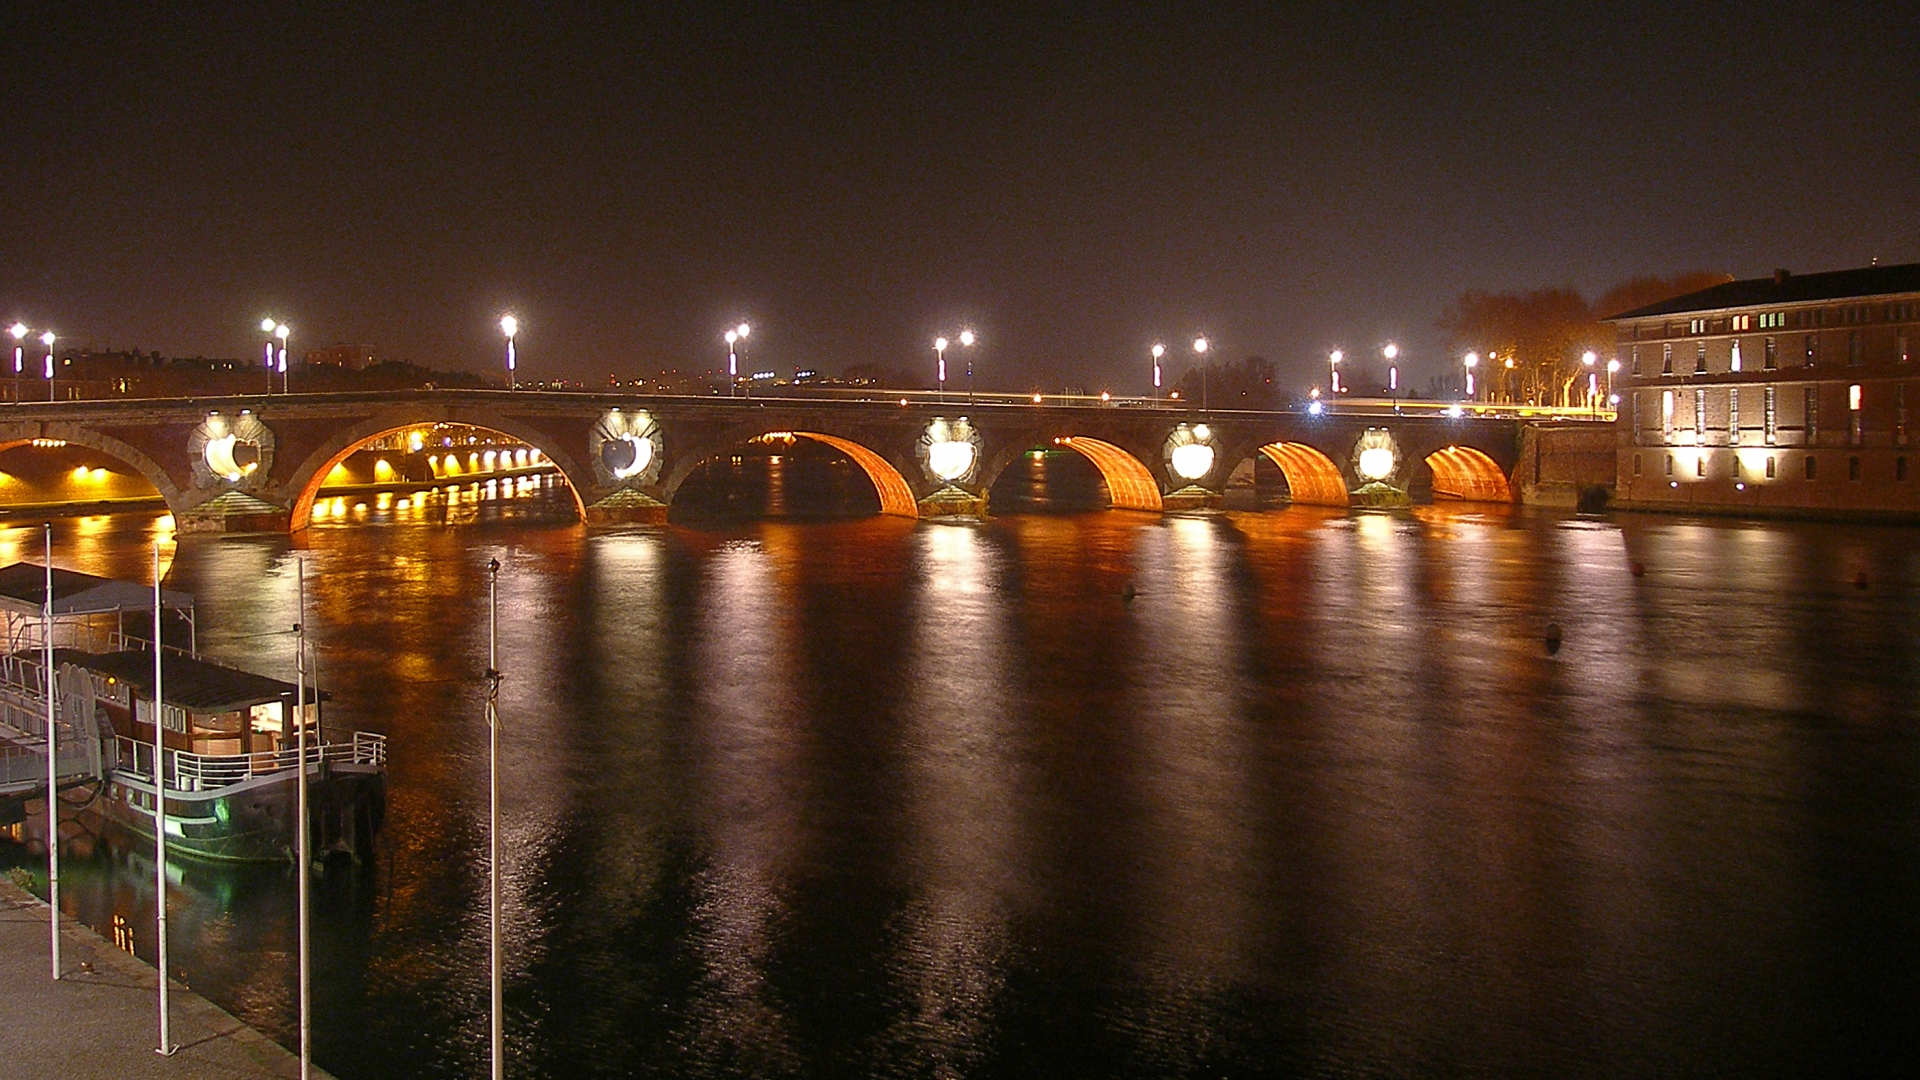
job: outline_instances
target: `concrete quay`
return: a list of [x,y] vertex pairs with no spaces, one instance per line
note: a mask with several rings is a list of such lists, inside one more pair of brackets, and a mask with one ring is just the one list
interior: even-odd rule
[[[204,1078],[208,1080],[251,1080],[299,1077],[298,1057],[175,981],[171,993],[172,1038],[179,1048],[171,1057],[157,1054],[156,972],[152,967],[115,946],[72,918],[62,916],[62,980],[49,978],[48,906],[9,881],[0,880],[0,1080],[58,1080]],[[311,1076],[332,1079],[315,1066]]]

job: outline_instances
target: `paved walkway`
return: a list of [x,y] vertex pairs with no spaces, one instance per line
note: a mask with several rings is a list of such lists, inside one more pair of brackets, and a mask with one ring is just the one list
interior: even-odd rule
[[[10,882],[0,879],[0,1080],[92,1080],[96,1078],[209,1078],[215,1080],[299,1077],[296,1056],[176,982],[171,993],[172,1036],[181,1049],[168,1058],[157,1054],[156,970],[114,946],[71,918],[63,918],[62,957],[65,977],[57,983],[49,977],[48,907]],[[312,1077],[329,1077],[315,1066]]]

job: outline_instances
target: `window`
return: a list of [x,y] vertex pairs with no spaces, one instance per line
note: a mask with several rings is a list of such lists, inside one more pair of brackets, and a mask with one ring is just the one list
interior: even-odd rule
[[1899,362],[1903,364],[1911,363],[1911,358],[1908,335],[1903,334],[1898,337],[1897,346],[1897,354]]
[[1810,446],[1817,442],[1818,432],[1818,387],[1807,387],[1805,391],[1804,421],[1805,431],[1805,443]]
[[1663,358],[1663,375],[1673,375],[1672,345],[1669,343],[1662,346]]
[[[1642,455],[1636,452],[1632,458],[1632,473],[1635,478],[1642,476]],[[1904,458],[1901,460],[1904,466]]]
[[1776,329],[1785,327],[1785,313],[1781,312],[1770,312],[1759,315],[1759,328],[1764,329]]
[[1896,458],[1896,462],[1895,477],[1897,481],[1905,482],[1908,478],[1908,458],[1903,455]]
[[1728,446],[1738,446],[1740,438],[1739,401],[1739,388],[1729,388],[1728,395]]
[[1741,344],[1739,339],[1735,338],[1730,342],[1729,363],[1729,370],[1733,372],[1741,372],[1742,364]]
[[1857,456],[1850,456],[1848,470],[1849,476],[1849,480],[1855,482],[1859,481],[1861,477],[1860,458]]
[[1849,417],[1849,443],[1856,446],[1862,445],[1863,419],[1861,411],[1862,401],[1862,388],[1860,384],[1853,384],[1848,387]]
[[1704,478],[1706,474],[1707,457],[1705,453],[1700,453],[1695,456],[1697,478]]
[[1804,465],[1804,471],[1805,479],[1811,481],[1817,479],[1817,459],[1814,455],[1810,454],[1805,458]]
[[1895,440],[1897,445],[1908,445],[1908,425],[1907,384],[1898,382],[1895,386],[1896,423],[1895,428]]
[[1670,477],[1674,475],[1674,458],[1672,454],[1666,455],[1665,468],[1666,475]]
[[1814,366],[1817,360],[1818,347],[1818,337],[1813,334],[1806,334],[1804,338],[1804,353],[1806,366]]
[[1764,339],[1764,357],[1763,366],[1765,370],[1775,370],[1777,366],[1777,341],[1775,337],[1770,336]]
[[1749,313],[1731,317],[1730,322],[1729,329],[1737,331],[1751,329],[1752,317]]
[[1847,363],[1851,366],[1859,366],[1863,361],[1863,352],[1861,334],[1857,329],[1848,333],[1848,356]]
[[1632,346],[1630,355],[1631,361],[1630,374],[1634,376],[1641,375],[1640,355],[1638,345]]
[[1772,386],[1765,387],[1763,424],[1765,441],[1767,445],[1774,445],[1777,440],[1776,413],[1776,388]]
[[1689,320],[1689,326],[1688,333],[1695,335],[1703,334],[1707,332],[1707,320],[1704,318],[1697,318]]
[[1775,479],[1777,475],[1776,466],[1776,458],[1772,456],[1767,456],[1765,463],[1765,477],[1768,479]]
[[1694,370],[1696,374],[1707,372],[1707,367],[1706,354],[1707,350],[1705,341],[1697,342],[1696,351],[1696,361]]
[[1699,388],[1694,391],[1694,446],[1705,445],[1706,413],[1706,389]]
[[1661,407],[1663,442],[1671,442],[1674,429],[1674,391],[1665,389],[1662,393],[1662,400]]

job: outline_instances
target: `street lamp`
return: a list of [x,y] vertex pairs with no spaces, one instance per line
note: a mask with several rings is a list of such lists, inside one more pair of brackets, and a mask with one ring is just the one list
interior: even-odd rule
[[944,384],[946,380],[946,367],[944,359],[944,351],[948,346],[949,342],[943,335],[935,338],[934,345],[937,358],[937,380],[942,400],[944,400]]
[[1343,350],[1335,349],[1328,356],[1330,372],[1330,394],[1336,394],[1341,393],[1338,372],[1338,365],[1344,358]]
[[[729,347],[729,374],[730,380],[729,395],[735,394],[737,384],[738,354],[744,351],[744,343],[750,333],[750,325],[743,321],[724,335]],[[751,380],[746,385],[750,397]]]
[[[277,364],[282,383],[281,390],[283,394],[288,392],[288,375],[286,343],[290,335],[290,327],[284,323],[280,323],[274,329],[274,335],[279,341]],[[269,375],[269,384],[272,379]]]
[[970,328],[963,328],[959,336],[959,342],[965,351],[966,361],[966,372],[968,384],[968,399],[970,403],[974,400],[974,390],[973,361],[971,349],[977,340],[976,336]]
[[1397,344],[1390,342],[1383,348],[1383,355],[1389,363],[1389,391],[1396,399],[1398,386],[1397,374],[1398,370],[1396,360],[1399,353]]
[[266,381],[266,392],[271,394],[274,370],[274,332],[278,322],[274,317],[266,317],[261,320],[259,327],[264,336],[263,368]]
[[13,399],[15,403],[21,402],[21,387],[24,359],[23,340],[29,332],[29,328],[17,320],[8,330],[15,342],[13,359],[14,385]]
[[1203,412],[1209,408],[1208,379],[1208,367],[1205,357],[1211,347],[1211,343],[1206,336],[1202,335],[1196,337],[1193,343],[1194,352],[1200,357],[1200,369],[1202,376],[1202,387],[1203,391],[1202,404]]
[[1587,389],[1590,410],[1598,411],[1598,374],[1595,368],[1597,357],[1593,351],[1589,350],[1584,352],[1581,359],[1583,364],[1588,370],[1588,385]]
[[1607,390],[1609,402],[1613,402],[1614,377],[1622,366],[1617,358],[1613,358],[1606,363],[1607,381]]
[[54,401],[54,347],[56,340],[56,335],[50,330],[42,334],[40,341],[47,349],[44,365],[44,371],[47,382],[47,401]]
[[1463,358],[1463,365],[1465,369],[1465,396],[1467,401],[1472,401],[1475,396],[1475,381],[1474,370],[1477,366],[1480,358],[1477,352],[1469,351]]
[[510,390],[517,390],[517,359],[515,343],[518,327],[517,318],[510,314],[502,317],[499,325],[506,338],[506,364]]
[[1159,401],[1162,385],[1162,373],[1161,360],[1165,352],[1165,345],[1156,342],[1151,348],[1152,366],[1152,383],[1155,401]]

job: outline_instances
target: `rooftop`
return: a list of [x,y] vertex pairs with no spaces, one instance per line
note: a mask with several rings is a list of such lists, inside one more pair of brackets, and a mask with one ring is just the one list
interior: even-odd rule
[[[230,712],[257,704],[295,700],[297,685],[173,652],[162,653],[163,697],[168,704],[197,713]],[[70,663],[129,684],[142,696],[151,698],[154,662],[151,650],[132,650],[99,654],[58,647],[55,651],[55,663]],[[309,685],[306,691],[308,701],[324,700],[325,696]]]
[[1920,263],[1891,266],[1875,266],[1802,275],[1779,272],[1769,277],[1733,281],[1611,316],[1605,322],[1713,310],[1860,298],[1920,292]]
[[[152,611],[152,585],[106,578],[56,567],[52,571],[53,615],[99,614],[120,611]],[[0,608],[30,615],[39,615],[46,599],[47,568],[41,564],[18,562],[0,568]],[[194,605],[192,594],[162,588],[162,603],[164,608],[187,609]]]

